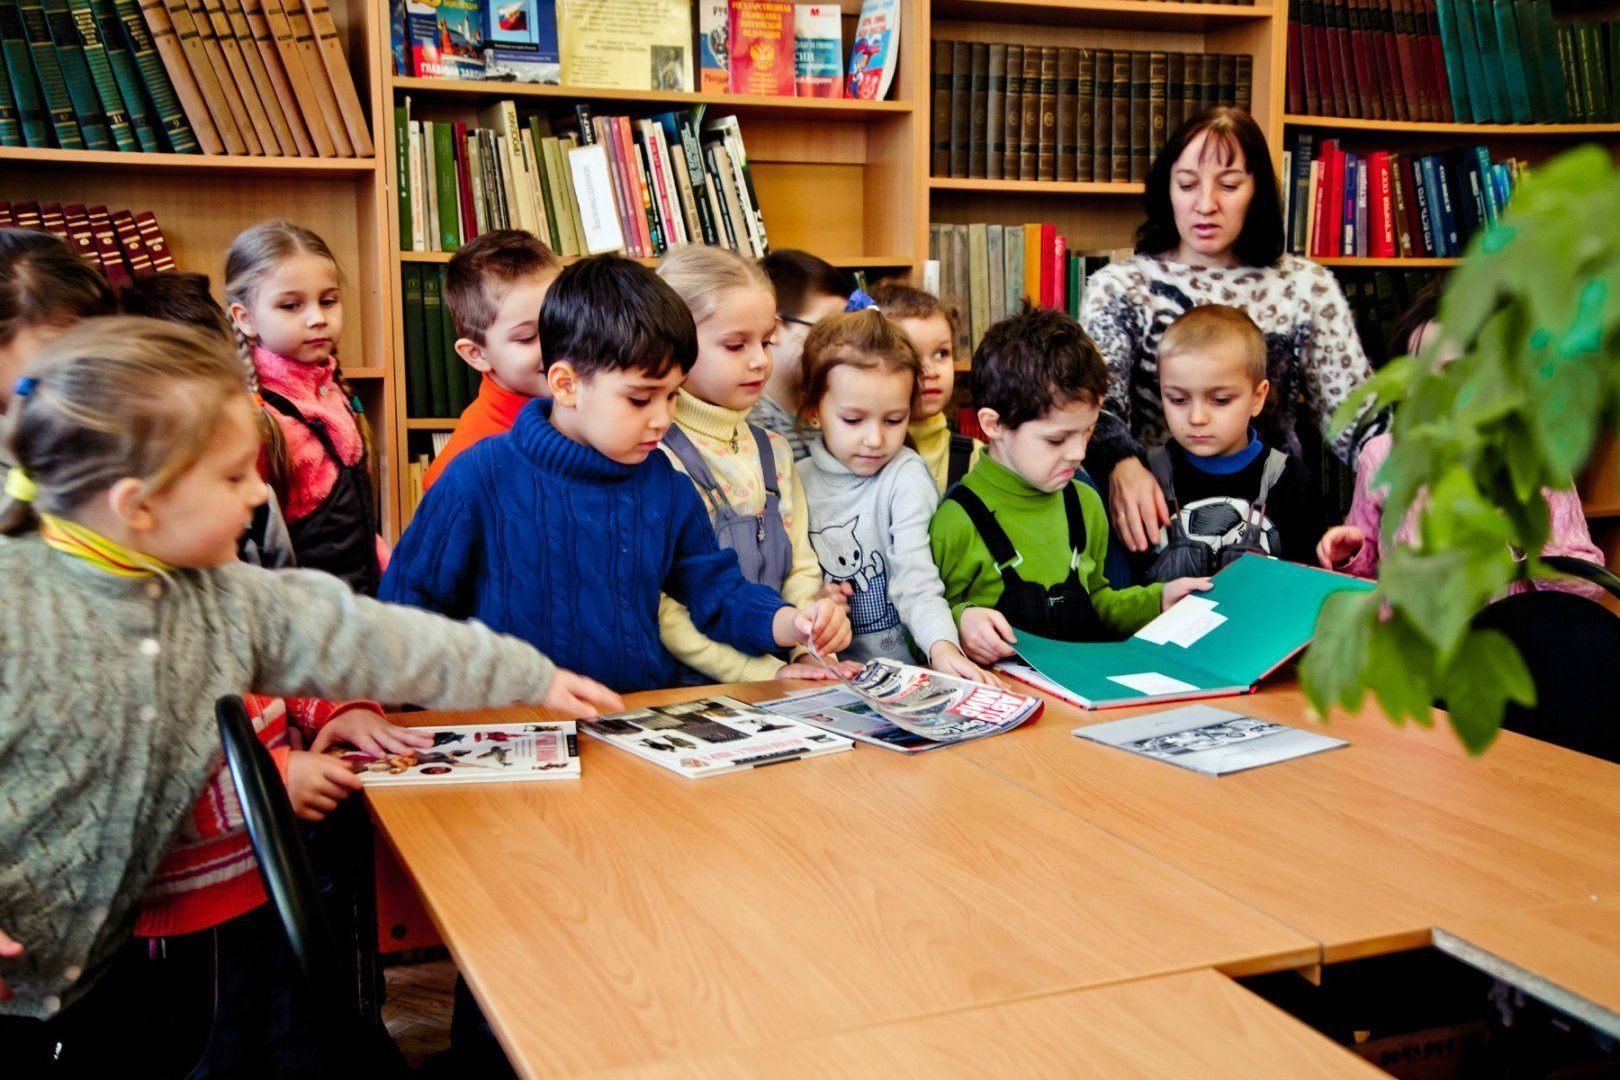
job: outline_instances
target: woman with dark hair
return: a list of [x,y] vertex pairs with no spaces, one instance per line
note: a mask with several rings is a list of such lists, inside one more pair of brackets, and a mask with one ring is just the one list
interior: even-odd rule
[[[1153,164],[1146,185],[1147,219],[1139,229],[1133,258],[1106,267],[1087,280],[1081,320],[1109,363],[1114,382],[1087,456],[1087,471],[1107,490],[1112,521],[1124,545],[1134,551],[1146,551],[1170,517],[1164,497],[1145,462],[1145,448],[1161,445],[1169,438],[1159,394],[1157,358],[1159,339],[1170,322],[1197,305],[1219,303],[1243,309],[1265,333],[1272,405],[1256,422],[1267,444],[1299,455],[1300,410],[1330,439],[1332,412],[1371,372],[1342,291],[1330,271],[1306,259],[1285,253],[1279,186],[1264,135],[1245,111],[1220,106],[1189,120],[1169,138]],[[1349,431],[1331,442],[1335,455],[1353,463],[1359,435]]]

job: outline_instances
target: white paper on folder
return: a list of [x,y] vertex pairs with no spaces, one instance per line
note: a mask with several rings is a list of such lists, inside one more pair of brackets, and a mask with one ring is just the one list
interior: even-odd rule
[[1175,694],[1199,690],[1196,685],[1155,672],[1145,672],[1132,674],[1109,676],[1109,680],[1147,695]]
[[1135,636],[1144,641],[1157,645],[1174,644],[1186,649],[1226,621],[1226,617],[1216,611],[1217,603],[1195,595],[1188,595],[1140,630]]

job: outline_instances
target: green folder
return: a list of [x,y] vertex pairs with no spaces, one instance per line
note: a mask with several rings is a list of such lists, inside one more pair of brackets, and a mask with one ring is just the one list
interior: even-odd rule
[[1257,555],[1244,555],[1214,577],[1212,590],[1185,599],[1126,641],[1115,643],[1075,643],[1054,641],[1021,631],[1017,635],[1018,658],[1000,665],[1007,674],[1087,709],[1096,709],[1245,693],[1306,646],[1312,638],[1323,601],[1341,591],[1371,591],[1374,583],[1337,573]]

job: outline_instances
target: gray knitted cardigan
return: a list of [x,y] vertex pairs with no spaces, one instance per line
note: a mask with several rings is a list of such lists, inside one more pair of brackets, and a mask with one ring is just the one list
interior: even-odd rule
[[0,1013],[47,1018],[83,993],[131,930],[135,904],[222,756],[212,709],[217,697],[250,690],[266,694],[409,702],[443,708],[495,706],[542,700],[555,669],[530,646],[485,628],[357,597],[333,577],[306,571],[271,572],[240,564],[146,580],[119,579],[29,536],[0,539],[0,740],[0,926],[27,948],[22,958],[0,961],[0,972],[16,993]]

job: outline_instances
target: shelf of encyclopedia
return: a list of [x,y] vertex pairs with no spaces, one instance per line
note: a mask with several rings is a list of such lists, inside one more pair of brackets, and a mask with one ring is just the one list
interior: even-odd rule
[[1620,134],[1620,124],[1608,123],[1501,124],[1497,123],[1437,123],[1358,119],[1292,114],[1284,114],[1283,121],[1286,126],[1365,132],[1401,136],[1450,136],[1465,137],[1504,136],[1530,138],[1578,138],[1596,136],[1612,137]]
[[1145,189],[1144,183],[1116,182],[1071,182],[931,177],[928,184],[931,190],[1006,194],[1057,195],[1141,196]]
[[1389,269],[1408,270],[1437,269],[1454,267],[1460,264],[1461,259],[1452,257],[1432,258],[1400,258],[1342,257],[1311,257],[1313,261],[1323,266],[1351,269]]
[[[903,268],[912,266],[915,260],[911,256],[897,255],[857,256],[841,256],[833,254],[821,256],[834,265],[843,269],[870,269]],[[454,255],[449,252],[426,252],[401,250],[398,255],[400,262],[431,264],[448,263]],[[656,266],[659,260],[655,258],[639,258],[635,260],[646,266]],[[566,257],[561,260],[565,264],[575,261],[575,257]]]
[[376,158],[313,158],[268,156],[187,154],[99,151],[22,147],[0,147],[0,168],[19,167],[37,170],[64,169],[180,175],[191,177],[214,175],[230,177],[298,177],[310,179],[372,178],[377,166]]
[[808,118],[857,122],[872,118],[909,114],[915,110],[911,102],[890,100],[876,101],[835,98],[806,98],[688,92],[648,91],[629,89],[546,85],[486,80],[456,80],[395,76],[390,79],[393,89],[426,99],[463,100],[479,101],[556,99],[560,109],[576,102],[624,103],[655,112],[657,107],[691,108],[700,105],[743,116]]
[[1273,18],[1276,8],[1271,4],[1187,3],[1164,0],[935,0],[931,13],[931,21],[967,21],[1119,29],[1202,31],[1225,25]]

